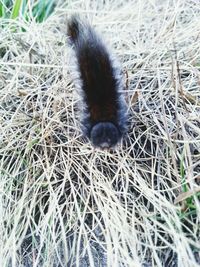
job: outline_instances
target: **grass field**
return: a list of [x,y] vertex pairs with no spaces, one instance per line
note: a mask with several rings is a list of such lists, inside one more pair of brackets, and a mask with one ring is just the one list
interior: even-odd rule
[[[200,265],[200,4],[198,0],[107,0],[103,1],[87,0],[62,1],[52,2],[46,0],[46,6],[41,7],[42,1],[1,1],[0,10],[0,185],[0,267],[36,267],[40,266],[53,267],[89,266],[94,267],[195,267]],[[95,150],[87,140],[83,138],[80,130],[78,108],[79,103],[72,77],[71,54],[66,35],[67,20],[73,13],[79,13],[81,17],[88,19],[113,49],[122,64],[124,75],[125,95],[129,110],[129,129],[127,135],[114,151]]]

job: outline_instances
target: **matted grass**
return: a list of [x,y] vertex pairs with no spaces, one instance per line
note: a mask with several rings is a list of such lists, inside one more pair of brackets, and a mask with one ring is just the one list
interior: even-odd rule
[[[152,1],[148,0],[122,1],[91,1],[70,1],[58,6],[47,20],[39,24],[32,20],[28,22],[22,18],[15,20],[1,19],[0,68],[0,169],[1,173],[0,190],[0,266],[96,266],[127,266],[131,267],[148,266],[170,266],[193,267],[200,265],[200,207],[199,203],[200,171],[200,11],[198,1]],[[66,20],[75,12],[88,18],[107,41],[120,59],[124,72],[125,94],[128,103],[130,118],[129,131],[120,145],[113,151],[94,150],[88,141],[81,136],[77,113],[78,97],[73,84],[71,69],[71,55],[66,36]]]

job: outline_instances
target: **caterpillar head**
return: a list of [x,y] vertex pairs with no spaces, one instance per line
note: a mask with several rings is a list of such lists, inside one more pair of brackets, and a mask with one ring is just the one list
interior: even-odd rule
[[92,143],[95,147],[106,148],[110,148],[116,145],[121,138],[121,134],[117,128],[113,123],[109,122],[99,122],[92,127],[90,134],[90,139]]

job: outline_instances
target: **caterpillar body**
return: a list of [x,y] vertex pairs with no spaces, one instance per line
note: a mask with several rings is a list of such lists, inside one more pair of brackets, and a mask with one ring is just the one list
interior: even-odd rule
[[89,23],[82,21],[77,15],[72,17],[68,24],[68,35],[70,40],[70,44],[74,50],[77,64],[79,88],[81,96],[83,108],[81,123],[83,134],[89,138],[93,146],[101,148],[109,148],[115,146],[121,139],[127,128],[127,107],[122,93],[124,88],[123,81],[122,72],[116,59],[110,52],[101,39]]

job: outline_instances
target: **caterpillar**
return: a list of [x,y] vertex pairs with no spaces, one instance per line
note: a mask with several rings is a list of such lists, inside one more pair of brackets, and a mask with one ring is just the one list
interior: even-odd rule
[[81,126],[83,133],[91,142],[94,147],[105,148],[110,148],[115,146],[121,139],[127,129],[127,108],[124,97],[122,92],[124,88],[122,71],[118,64],[117,59],[113,56],[100,37],[89,23],[80,19],[79,15],[73,15],[68,23],[67,33],[70,41],[70,44],[75,53],[78,75],[78,81],[79,93],[81,96],[81,105],[83,106],[81,110]]

